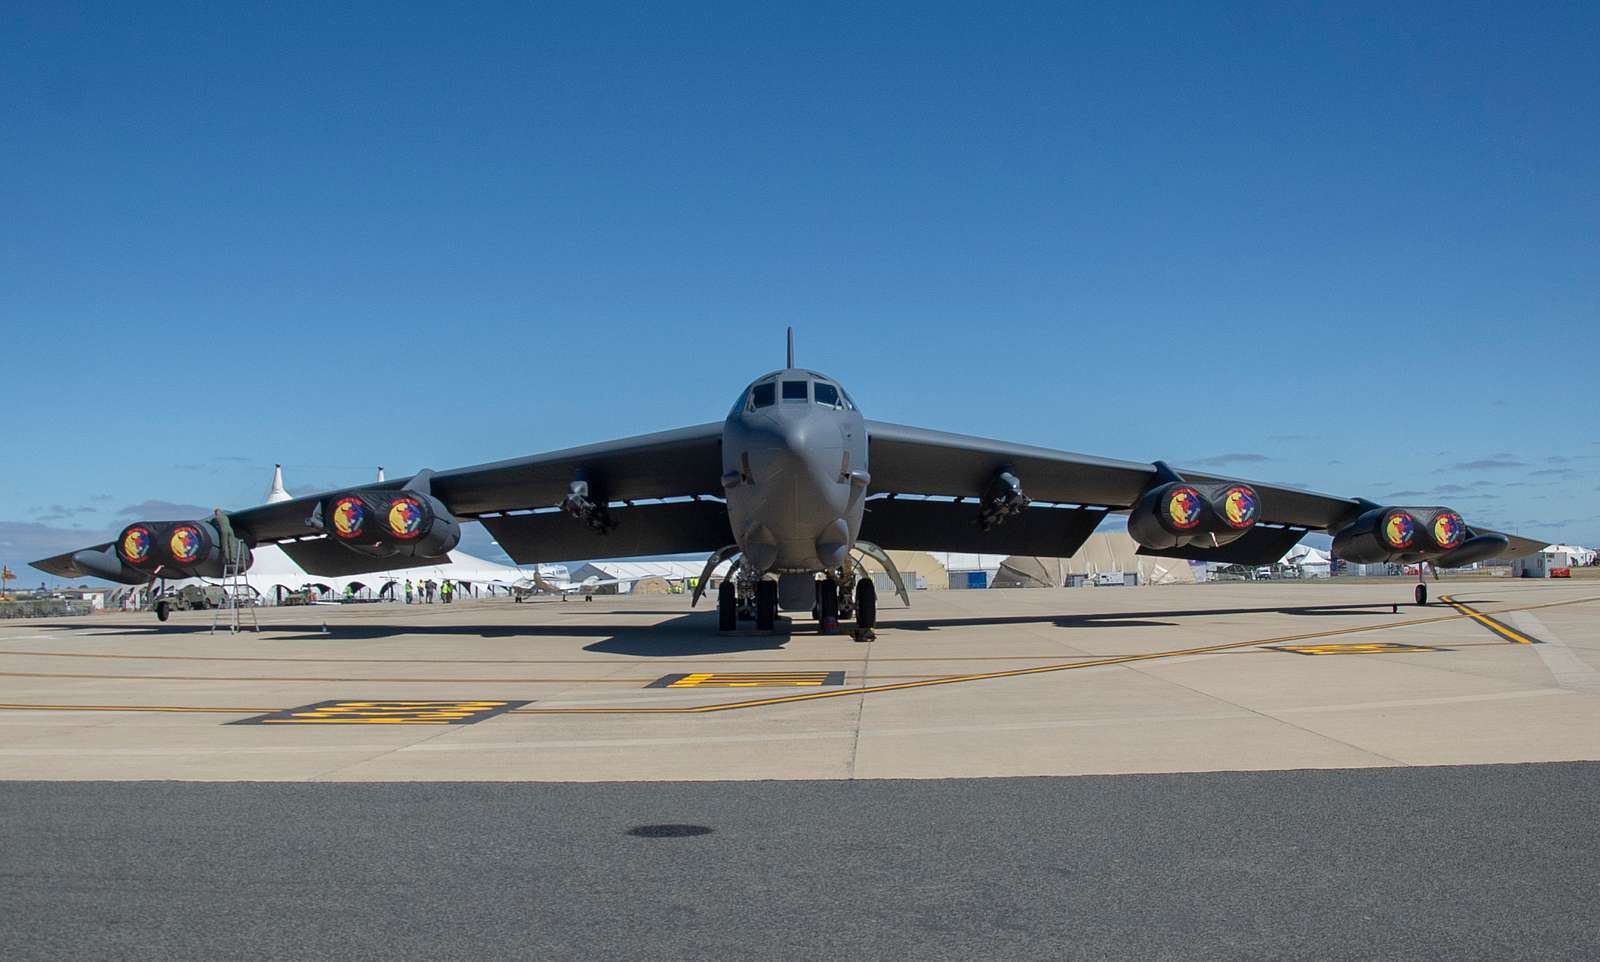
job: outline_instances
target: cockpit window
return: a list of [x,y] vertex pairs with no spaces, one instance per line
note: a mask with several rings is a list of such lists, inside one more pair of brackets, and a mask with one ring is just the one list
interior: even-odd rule
[[837,408],[841,406],[838,389],[834,385],[818,380],[814,385],[814,399],[819,406]]
[[751,391],[751,404],[753,408],[761,408],[774,405],[775,401],[776,385],[771,381],[755,385]]
[[804,402],[808,399],[807,380],[785,380],[782,384],[782,397],[785,402]]

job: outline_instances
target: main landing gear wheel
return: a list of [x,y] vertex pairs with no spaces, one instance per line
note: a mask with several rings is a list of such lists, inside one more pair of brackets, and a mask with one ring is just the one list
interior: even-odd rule
[[824,634],[835,634],[839,632],[838,595],[838,585],[830,579],[816,582],[816,605],[815,610],[820,632]]
[[737,630],[738,602],[735,583],[730,577],[719,586],[717,599],[719,631],[729,632]]
[[855,639],[860,642],[875,641],[876,607],[876,586],[870,577],[863,577],[856,584],[856,624]]
[[774,630],[776,623],[778,603],[778,586],[776,582],[769,580],[763,580],[757,583],[756,596],[756,627],[758,631],[770,631]]
[[1426,585],[1420,583],[1415,586],[1415,603],[1418,605],[1426,605],[1428,597],[1428,590]]
[[170,615],[170,605],[164,600],[157,602],[155,606],[155,613],[159,621],[166,622]]

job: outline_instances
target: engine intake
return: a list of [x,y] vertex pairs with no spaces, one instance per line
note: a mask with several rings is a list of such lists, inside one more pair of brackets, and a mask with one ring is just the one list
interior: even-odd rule
[[[115,556],[126,566],[153,577],[223,577],[226,559],[221,548],[222,540],[213,521],[181,521],[177,522],[136,522],[125,527],[119,535],[115,544]],[[254,561],[248,548],[241,545],[246,569]]]
[[1260,515],[1260,499],[1254,488],[1244,483],[1197,484],[1184,481],[1174,481],[1155,487],[1142,496],[1129,515],[1128,530],[1131,537],[1143,547],[1158,550],[1168,550],[1196,543],[1206,546],[1221,546],[1237,540],[1252,528]]
[[[1335,534],[1331,551],[1335,557],[1355,563],[1407,562],[1421,560],[1449,560],[1464,563],[1493,555],[1494,551],[1482,552],[1491,545],[1481,537],[1469,538],[1469,530],[1460,514],[1447,507],[1377,507],[1366,512]],[[1503,547],[1504,537],[1495,542],[1495,548]]]
[[411,490],[391,491],[357,490],[329,497],[320,503],[311,525],[321,527],[340,543],[353,550],[373,557],[412,556],[433,558],[443,556],[458,545],[460,540],[460,524],[438,500],[429,494]]

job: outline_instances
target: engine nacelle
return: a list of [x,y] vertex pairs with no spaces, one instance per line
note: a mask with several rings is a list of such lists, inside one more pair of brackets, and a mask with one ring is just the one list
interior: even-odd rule
[[[1468,550],[1468,529],[1460,514],[1446,507],[1379,507],[1366,512],[1334,535],[1332,554],[1342,560],[1359,563],[1405,562],[1448,558],[1464,563],[1493,555],[1494,551],[1483,554],[1477,553],[1490,547],[1489,542],[1480,543],[1474,550]],[[1502,538],[1493,546],[1497,549],[1505,546]],[[1482,538],[1471,538],[1472,542],[1479,543]]]
[[1260,512],[1259,496],[1253,487],[1240,483],[1198,484],[1182,481],[1174,481],[1154,488],[1142,496],[1129,515],[1128,530],[1131,537],[1143,547],[1158,550],[1174,549],[1194,543],[1209,547],[1228,544],[1243,536],[1255,524]]
[[433,558],[445,555],[459,544],[461,535],[459,523],[438,500],[430,495],[412,491],[379,491],[357,490],[324,499],[318,509],[322,526],[333,539],[353,550],[373,557],[412,556]]
[[[136,522],[125,527],[119,535],[115,545],[115,555],[125,567],[144,573],[148,577],[223,577],[225,561],[221,539],[213,521],[183,521],[179,522]],[[240,545],[246,570],[254,559],[247,547]]]

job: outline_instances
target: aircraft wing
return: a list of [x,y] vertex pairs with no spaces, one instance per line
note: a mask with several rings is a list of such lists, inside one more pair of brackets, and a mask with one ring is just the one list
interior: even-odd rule
[[[1157,479],[1155,464],[1118,460],[881,422],[868,421],[871,485],[861,537],[886,549],[963,551],[1000,554],[1070,556],[1079,549],[1107,513],[1130,509]],[[1170,551],[1140,550],[1144,554],[1248,564],[1274,563],[1309,530],[1327,531],[1341,527],[1371,506],[1370,502],[1179,468],[1175,469],[1188,481],[1203,483],[1245,481],[1260,495],[1260,523],[1243,538],[1217,549],[1192,545]],[[1033,503],[1019,515],[985,531],[978,522],[978,501],[1000,471],[1012,473]],[[1512,537],[1504,557],[1515,557],[1538,551],[1544,544]]]
[[1518,558],[1538,553],[1551,543],[1544,540],[1535,540],[1482,528],[1475,528],[1474,533],[1498,535],[1508,538],[1508,548],[1500,556],[1509,558]]
[[[714,549],[732,541],[720,502],[674,501],[615,508],[616,528],[603,534],[555,511],[575,479],[585,478],[595,498],[614,503],[710,495],[721,498],[721,421],[696,426],[432,473],[428,491],[459,519],[479,519],[518,563],[546,560],[551,535],[559,534],[560,557],[601,558]],[[225,513],[235,533],[249,545],[280,541],[310,574],[351,574],[431,564],[429,559],[370,558],[332,546],[307,520],[321,502],[336,490]],[[64,577],[94,576],[140,583],[148,577],[124,567],[110,543],[37,561],[33,566]],[[338,490],[398,491],[413,479],[405,476]]]
[[79,578],[99,575],[81,565],[77,555],[88,554],[109,557],[113,547],[112,543],[109,542],[33,562],[31,566],[50,574],[67,578]]
[[[581,473],[610,501],[648,500],[702,494],[722,497],[720,449],[722,422],[712,423],[434,473],[430,490],[459,518],[556,506],[566,494],[570,483]],[[253,543],[308,535],[305,520],[329,491],[291,500],[229,513],[236,532]],[[354,486],[366,490],[400,490],[412,479],[407,477]]]

